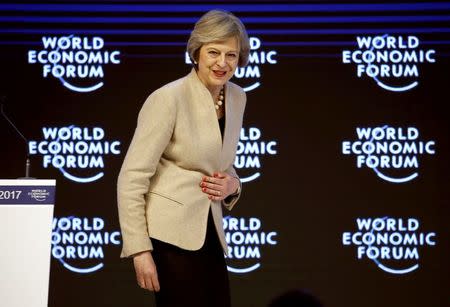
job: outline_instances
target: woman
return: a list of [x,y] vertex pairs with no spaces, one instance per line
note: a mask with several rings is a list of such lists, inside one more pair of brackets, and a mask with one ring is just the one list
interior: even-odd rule
[[239,198],[241,185],[233,166],[246,100],[245,92],[238,86],[228,81],[233,75],[237,67],[246,66],[250,48],[247,33],[242,23],[231,13],[215,10],[207,13],[197,22],[189,39],[187,49],[194,66],[191,72],[185,77],[165,85],[151,94],[140,111],[136,130],[123,164],[118,181],[118,203],[123,242],[122,257],[133,257],[138,285],[155,293],[157,306],[229,306],[230,302],[227,270],[223,254],[227,249],[222,222],[222,204],[230,211]]

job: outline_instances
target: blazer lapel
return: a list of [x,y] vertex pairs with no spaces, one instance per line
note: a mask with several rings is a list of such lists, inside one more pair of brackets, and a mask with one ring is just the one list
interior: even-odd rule
[[[215,164],[218,170],[221,166],[223,143],[215,109],[211,94],[202,82],[200,81],[194,68],[188,76],[189,83],[193,91],[192,95],[196,102],[196,107],[201,108],[206,115],[206,123],[202,123],[202,126],[206,127],[204,133],[210,136],[211,140],[217,159]],[[225,126],[228,125],[226,117],[226,122]]]
[[234,98],[230,89],[229,83],[226,84],[225,91],[225,126],[222,145],[221,158],[221,169],[223,170],[227,168],[229,163],[229,159],[234,157],[235,152],[232,152],[235,150],[233,145],[232,138],[233,133],[236,126],[236,119],[234,115],[236,111],[234,103],[235,103]]
[[215,162],[216,169],[213,171],[224,171],[234,160],[236,148],[236,141],[238,141],[240,132],[240,123],[237,115],[236,94],[228,81],[225,87],[225,130],[222,138],[212,96],[208,90],[198,77],[194,67],[188,76],[189,84],[192,90],[192,99],[194,99],[196,108],[201,110],[192,110],[198,112],[204,112],[206,122],[201,124],[205,129],[204,133],[210,137],[214,155],[217,158]]

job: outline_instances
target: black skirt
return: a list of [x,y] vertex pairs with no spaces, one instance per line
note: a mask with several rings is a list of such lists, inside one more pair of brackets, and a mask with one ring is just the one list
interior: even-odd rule
[[222,247],[217,234],[213,220],[212,215],[210,210],[208,217],[207,233],[204,244],[200,250],[194,251],[185,250],[171,244],[160,241],[152,238],[153,248],[152,254],[155,262],[160,286],[160,291],[155,293],[156,307],[201,306],[228,307],[231,305],[230,300],[230,292],[228,274]]

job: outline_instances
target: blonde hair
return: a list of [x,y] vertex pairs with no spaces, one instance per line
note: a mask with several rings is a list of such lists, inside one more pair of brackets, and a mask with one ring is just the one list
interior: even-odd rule
[[203,15],[196,23],[188,41],[187,46],[187,51],[192,62],[194,63],[198,60],[200,48],[206,44],[221,41],[233,37],[237,37],[239,48],[239,55],[238,66],[241,67],[247,65],[250,49],[249,39],[244,24],[235,16],[229,12],[221,10],[211,10]]

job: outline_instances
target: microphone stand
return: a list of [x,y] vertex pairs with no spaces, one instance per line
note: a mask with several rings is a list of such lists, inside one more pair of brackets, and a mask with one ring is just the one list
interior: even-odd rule
[[0,110],[2,115],[14,129],[25,142],[26,144],[27,152],[25,168],[25,177],[21,177],[18,179],[35,179],[37,178],[30,177],[30,173],[31,165],[29,152],[28,147],[28,141],[27,139],[19,130],[14,124],[8,117],[5,113],[4,110],[4,101],[6,101],[6,97],[1,95],[0,100]]

